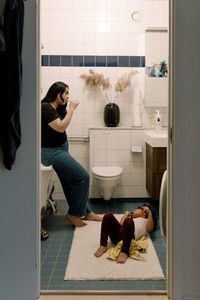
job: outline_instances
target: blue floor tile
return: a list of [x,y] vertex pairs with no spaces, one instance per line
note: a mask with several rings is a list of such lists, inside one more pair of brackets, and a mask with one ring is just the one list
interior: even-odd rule
[[79,281],[74,281],[70,280],[68,281],[64,281],[63,284],[63,289],[66,290],[78,290],[79,288]]
[[152,290],[152,281],[148,280],[141,280],[139,281],[138,282],[138,289],[143,290]]
[[[41,241],[41,289],[44,290],[166,290],[166,280],[97,280],[77,281],[70,280],[68,281],[64,281],[64,276],[73,237],[74,227],[66,221],[65,217],[67,204],[65,200],[61,201],[57,201],[57,208],[62,214],[58,214],[46,216],[43,221],[43,225],[49,234],[49,238],[45,241]],[[122,213],[126,210],[132,211],[134,209],[139,205],[144,203],[149,204],[152,206],[158,216],[159,209],[158,202],[151,202],[151,199],[134,199],[126,198],[124,199],[112,199],[107,202],[101,199],[90,199],[90,205],[92,210],[99,214],[102,214],[106,212],[117,213]],[[164,274],[166,275],[166,240],[160,235],[159,224],[155,232],[150,233],[155,248]]]

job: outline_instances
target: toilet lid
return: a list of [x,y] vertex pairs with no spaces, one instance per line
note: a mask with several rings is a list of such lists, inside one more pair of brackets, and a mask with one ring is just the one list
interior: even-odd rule
[[121,167],[105,166],[97,166],[92,168],[93,173],[99,176],[106,177],[111,177],[116,176],[121,174],[122,172],[123,171]]

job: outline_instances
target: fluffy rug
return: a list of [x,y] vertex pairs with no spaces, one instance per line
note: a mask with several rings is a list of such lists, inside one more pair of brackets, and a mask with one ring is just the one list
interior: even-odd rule
[[[118,264],[114,261],[107,258],[107,254],[105,253],[99,258],[95,257],[93,253],[96,251],[99,245],[101,222],[97,222],[87,221],[87,226],[76,228],[74,234],[68,262],[66,269],[64,280],[157,280],[164,279],[164,275],[161,268],[154,246],[149,236],[147,236],[148,247],[146,253],[141,253],[146,259],[146,261],[139,261],[129,257],[124,264]],[[122,215],[114,215],[119,219],[120,219]]]

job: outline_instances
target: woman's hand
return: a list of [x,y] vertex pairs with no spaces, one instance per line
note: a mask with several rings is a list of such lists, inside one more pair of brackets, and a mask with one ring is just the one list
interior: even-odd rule
[[70,123],[73,113],[78,105],[79,103],[78,101],[72,100],[69,103],[69,108],[68,108],[66,116],[61,120],[62,119],[58,118],[47,124],[51,127],[56,131],[63,133],[66,129]]
[[70,109],[74,111],[76,109],[79,104],[79,102],[75,100],[70,100],[69,106],[69,110]]

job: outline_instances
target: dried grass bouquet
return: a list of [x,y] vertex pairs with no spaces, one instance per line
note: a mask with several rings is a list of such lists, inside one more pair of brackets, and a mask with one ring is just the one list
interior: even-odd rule
[[116,102],[117,99],[120,93],[124,90],[131,85],[131,77],[137,73],[137,71],[132,71],[128,73],[123,74],[117,81],[114,87],[114,96],[112,96],[112,86],[109,78],[105,78],[103,74],[97,73],[93,70],[89,68],[89,75],[85,74],[80,75],[81,78],[85,80],[87,86],[93,87],[97,86],[100,87],[100,88],[102,92],[105,96],[109,104],[111,102]]

